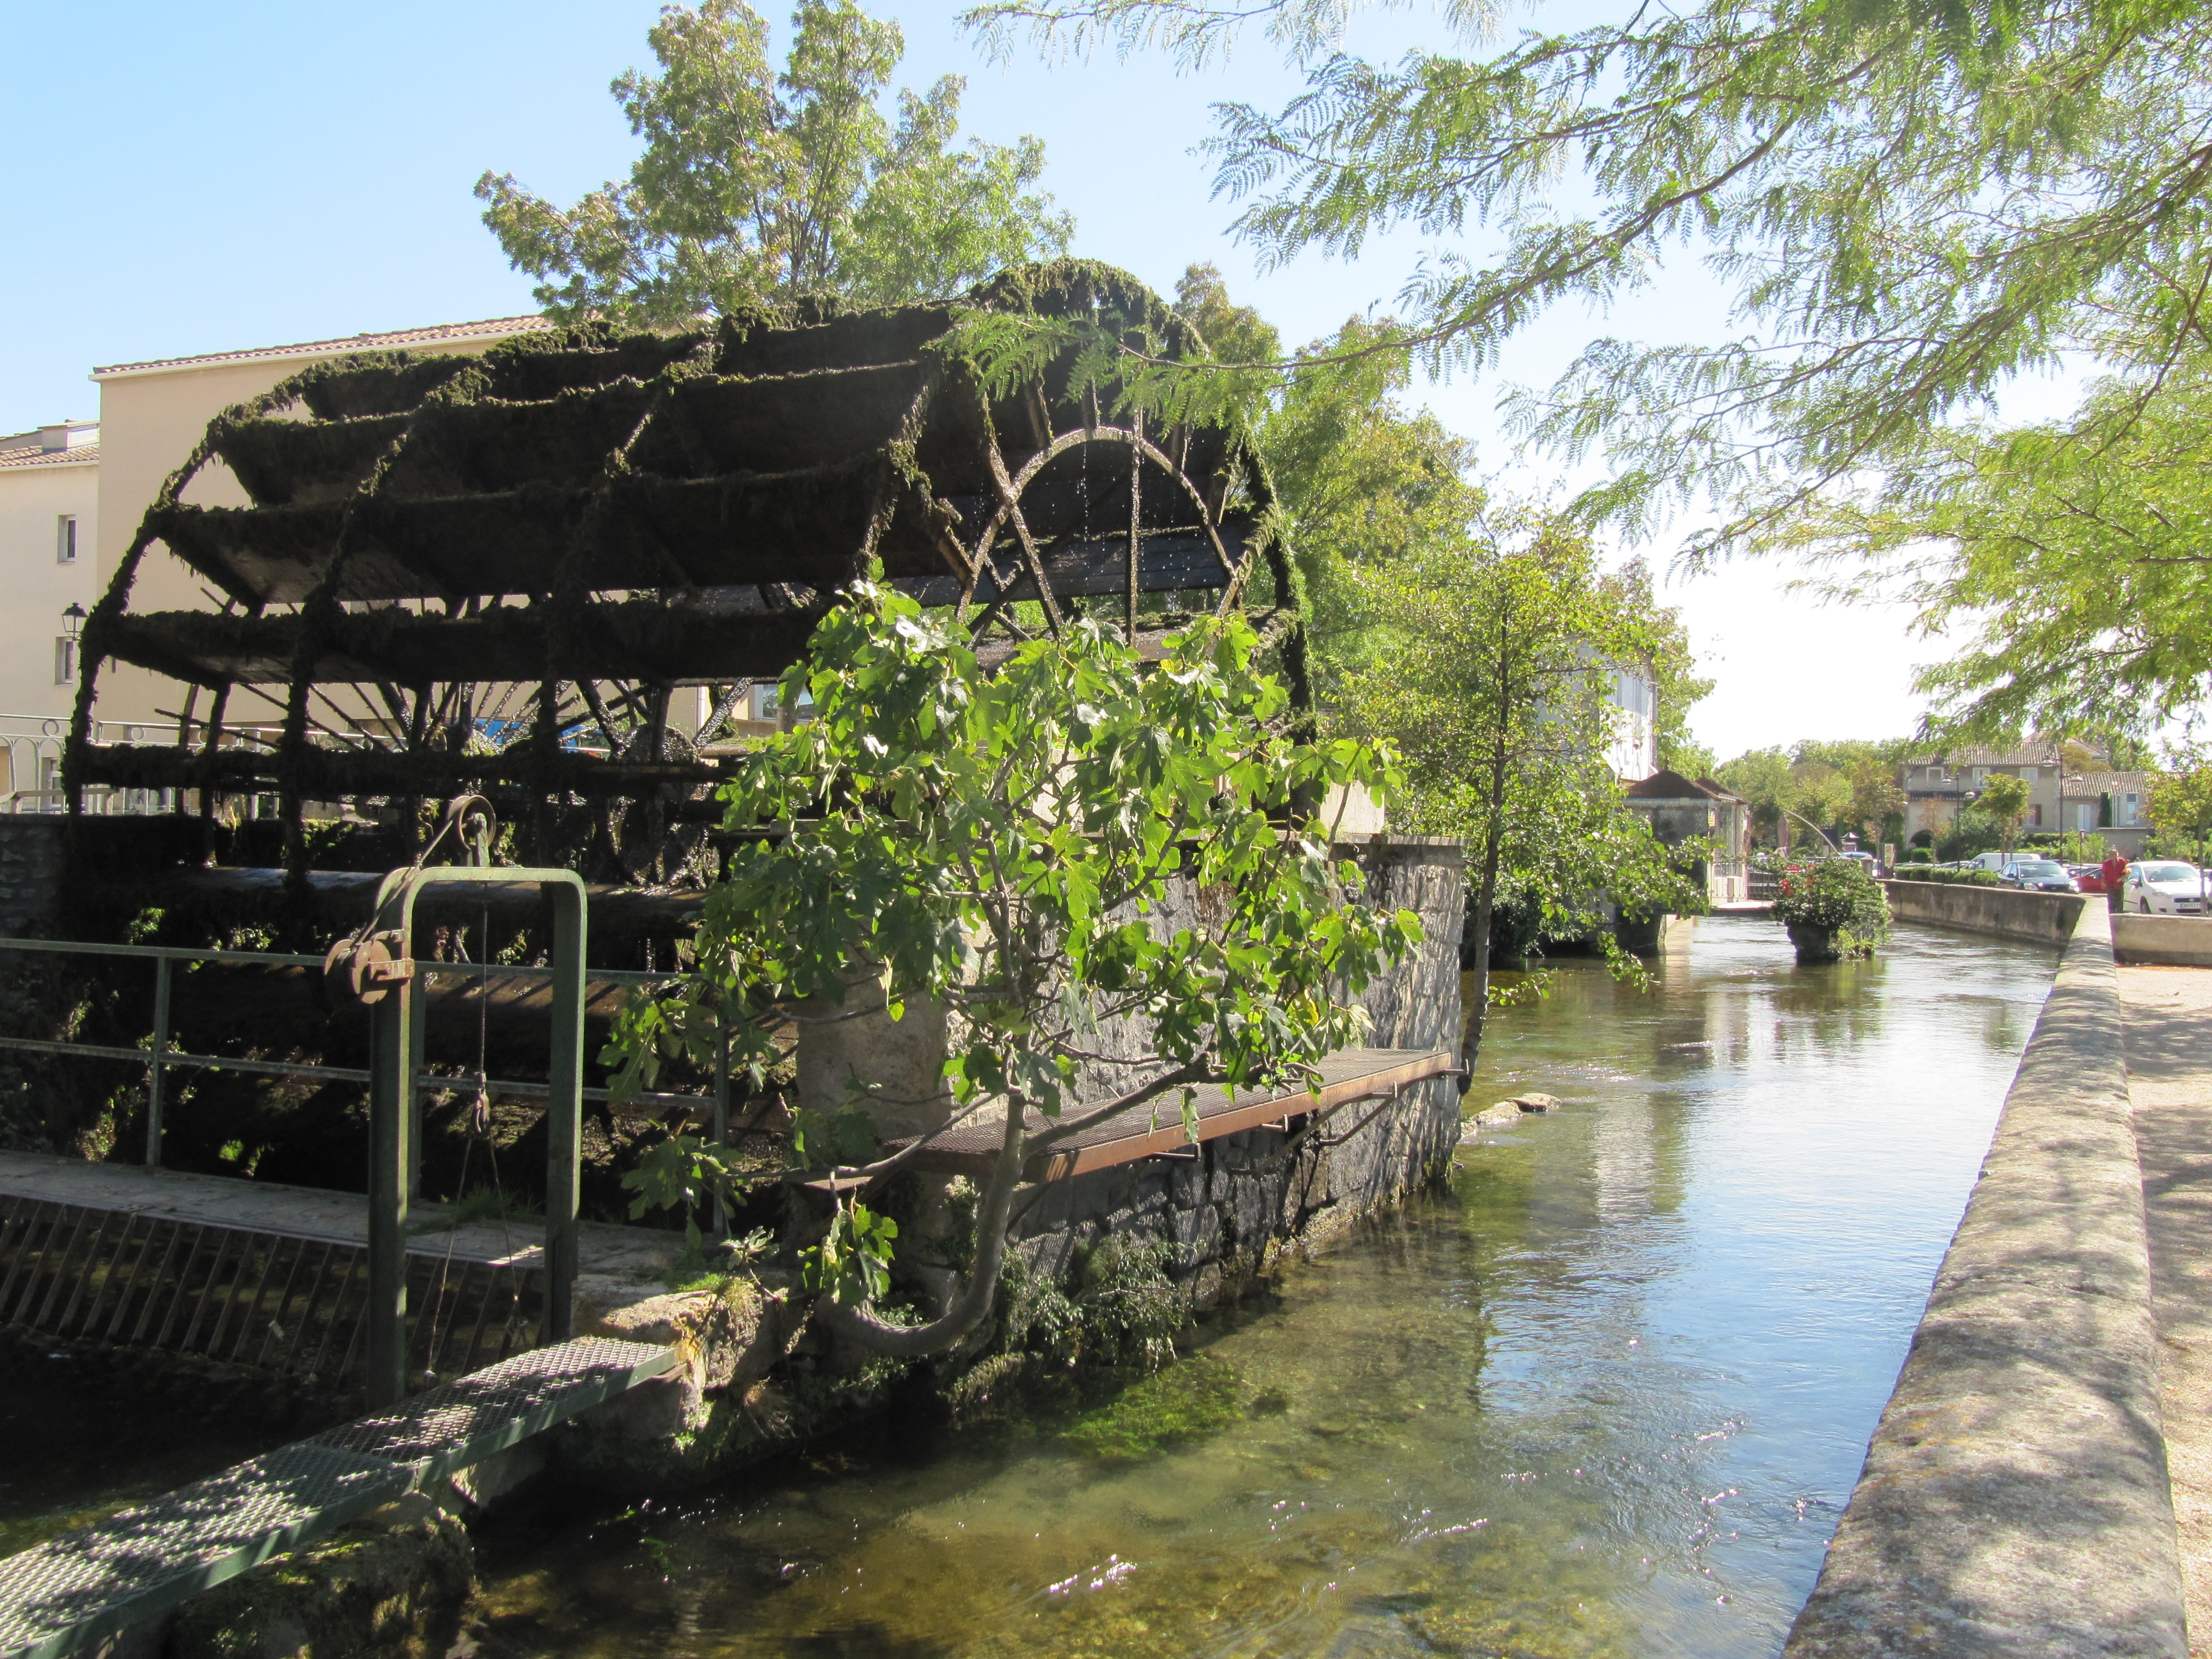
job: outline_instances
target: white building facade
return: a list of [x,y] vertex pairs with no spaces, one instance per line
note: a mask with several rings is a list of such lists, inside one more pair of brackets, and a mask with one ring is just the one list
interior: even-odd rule
[[0,438],[0,559],[5,559],[8,595],[6,649],[0,651],[0,744],[5,744],[6,767],[0,786],[9,810],[37,809],[55,787],[62,743],[77,685],[76,629],[98,595],[97,544],[100,432],[97,422],[69,420]]

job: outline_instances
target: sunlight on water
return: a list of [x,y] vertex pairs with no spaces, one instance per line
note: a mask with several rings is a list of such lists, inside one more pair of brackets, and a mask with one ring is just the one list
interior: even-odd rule
[[1050,1425],[957,1436],[886,1427],[824,1455],[775,1465],[686,1504],[623,1516],[511,1516],[486,1536],[488,1653],[584,1655],[1024,1656],[1753,1656],[1775,1653],[1811,1583],[1984,1150],[2055,959],[2035,948],[1909,931],[1877,962],[1799,970],[1772,922],[1707,918],[1648,996],[1618,988],[1591,963],[1563,963],[1555,996],[1498,1018],[1469,1104],[1538,1088],[1566,1103],[1464,1150],[1451,1188],[1380,1221],[1358,1242],[1287,1276],[1267,1301],[1200,1331],[1208,1354],[1236,1367],[1248,1412],[1212,1438],[1135,1463],[1098,1463],[1072,1450]]

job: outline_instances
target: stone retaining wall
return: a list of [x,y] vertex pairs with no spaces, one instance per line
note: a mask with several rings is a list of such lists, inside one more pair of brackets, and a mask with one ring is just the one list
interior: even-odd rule
[[0,815],[0,937],[35,937],[48,933],[58,912],[62,895],[63,838],[66,820],[59,816]]
[[[1018,1225],[1016,1238],[1036,1267],[1057,1275],[1086,1248],[1109,1233],[1156,1240],[1170,1247],[1171,1273],[1200,1306],[1247,1282],[1286,1247],[1314,1248],[1344,1232],[1360,1217],[1403,1194],[1446,1168],[1460,1134],[1461,1079],[1441,1076],[1412,1086],[1393,1101],[1352,1103],[1316,1127],[1287,1158],[1285,1132],[1266,1127],[1218,1139],[1172,1158],[1151,1159],[1051,1183]],[[1418,951],[1361,998],[1370,1020],[1369,1044],[1417,1051],[1459,1048],[1462,1022],[1457,949],[1465,897],[1462,843],[1445,837],[1381,836],[1342,850],[1362,866],[1370,902],[1416,912],[1425,936]]]
[[1893,915],[1898,921],[1926,923],[2064,947],[2089,896],[2036,893],[2013,888],[1887,878],[1881,884],[1888,896]]
[[[1876,1659],[1876,1656],[2184,1656],[2188,1650],[2162,1424],[2142,1184],[2121,1049],[2121,1014],[2106,910],[2079,902],[2066,953],[2005,1103],[1994,1139],[1813,1595],[1794,1626],[1784,1659]],[[2033,903],[2039,895],[1934,887],[1933,892]]]

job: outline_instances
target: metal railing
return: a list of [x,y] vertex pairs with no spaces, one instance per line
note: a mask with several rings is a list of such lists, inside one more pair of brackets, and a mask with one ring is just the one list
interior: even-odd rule
[[[325,958],[309,956],[151,945],[0,938],[0,951],[147,959],[155,963],[152,1028],[146,1047],[131,1048],[65,1040],[0,1036],[0,1048],[143,1064],[148,1072],[145,1164],[161,1166],[167,1073],[173,1069],[194,1069],[279,1077],[314,1078],[365,1085],[372,1080],[368,1069],[191,1053],[169,1047],[173,969],[178,962],[322,969]],[[432,1072],[423,1066],[423,1022],[417,1012],[412,1073],[417,1087],[448,1091],[482,1087],[485,1092],[542,1098],[550,1097],[550,1084]],[[413,996],[425,996],[429,979],[550,979],[556,970],[549,966],[464,962],[418,961]],[[713,1092],[706,1095],[647,1091],[629,1096],[627,1104],[713,1111],[717,1141],[726,1137],[730,1098],[726,1066],[717,1068]],[[676,982],[680,975],[624,970],[590,970],[592,983],[641,988]],[[586,1101],[612,1103],[610,1090],[586,1087],[580,1092]]]
[[[67,718],[0,713],[0,750],[7,766],[0,811],[19,815],[56,815],[66,811],[67,799],[59,777],[70,723]],[[177,790],[94,786],[84,792],[84,811],[96,816],[148,816],[173,812],[177,808]],[[176,720],[131,721],[94,720],[90,736],[94,745],[175,742],[179,726]],[[280,733],[276,727],[238,727],[223,732],[229,745],[272,747]],[[260,816],[260,801],[248,800],[247,816]],[[275,796],[270,795],[270,811],[273,815]]]

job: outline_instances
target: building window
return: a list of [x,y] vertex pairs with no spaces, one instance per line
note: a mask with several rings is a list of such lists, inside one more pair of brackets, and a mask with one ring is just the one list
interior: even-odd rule
[[2033,766],[2025,766],[2021,769],[2019,775],[2023,781],[2032,784],[2037,781],[2037,769]]
[[2131,793],[2124,795],[2122,814],[2120,822],[2123,827],[2134,827],[2139,823],[2138,814],[2140,799],[2139,794]]
[[74,515],[61,515],[58,521],[58,562],[65,564],[75,563],[77,558],[77,518]]
[[56,638],[54,643],[54,682],[57,685],[73,684],[77,678],[77,640],[65,636]]

